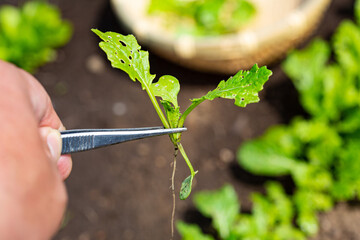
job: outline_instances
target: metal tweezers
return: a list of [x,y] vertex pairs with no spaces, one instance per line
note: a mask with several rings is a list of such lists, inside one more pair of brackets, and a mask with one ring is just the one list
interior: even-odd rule
[[62,143],[62,149],[61,154],[65,154],[89,150],[106,146],[120,143],[133,140],[141,139],[149,137],[158,136],[168,134],[184,132],[188,129],[184,128],[179,128],[165,129],[162,127],[151,127],[149,128],[138,128],[116,129],[83,129],[69,130],[61,131]]

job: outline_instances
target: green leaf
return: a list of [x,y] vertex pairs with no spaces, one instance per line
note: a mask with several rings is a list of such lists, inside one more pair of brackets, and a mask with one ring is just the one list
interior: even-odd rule
[[10,6],[6,6],[5,4],[0,10],[0,26],[2,33],[6,36],[11,39],[15,39],[19,37],[17,35],[19,31],[19,24],[20,26],[22,20],[20,19],[22,18],[21,13],[16,7]]
[[103,41],[99,45],[107,55],[108,58],[114,68],[120,69],[127,73],[133,81],[138,81],[141,83],[143,90],[149,88],[152,82],[155,77],[155,75],[150,74],[150,68],[148,56],[148,52],[141,49],[133,35],[129,35],[125,36],[114,32],[108,32],[104,33],[96,29],[91,30],[100,37]]
[[302,157],[308,160],[312,165],[327,168],[331,167],[342,145],[342,140],[335,128],[330,125],[325,121],[318,119],[304,120],[299,118],[292,121],[290,126],[293,133],[302,143],[299,147],[303,152]]
[[297,186],[311,190],[315,190],[319,191],[328,190],[330,189],[333,183],[331,172],[323,168],[309,164],[305,163],[299,163],[295,169],[294,167],[291,171],[292,176]]
[[228,237],[232,228],[233,224],[235,223],[236,217],[239,213],[240,207],[235,190],[229,185],[226,185],[220,189],[216,191],[205,191],[198,193],[194,196],[194,202],[196,206],[199,210],[204,216],[212,218],[214,228],[218,231],[220,237],[224,239]]
[[[100,37],[103,41],[99,45],[107,55],[108,58],[114,68],[118,68],[122,70],[128,74],[131,80],[140,82],[143,90],[147,90],[146,91],[161,121],[165,128],[169,128],[170,127],[168,122],[160,108],[155,96],[151,88],[152,82],[156,76],[151,74],[150,75],[149,55],[147,51],[143,51],[137,42],[133,35],[129,35],[125,36],[118,33],[112,32],[108,32],[104,33],[96,29],[91,30]],[[157,91],[156,87],[154,87]]]
[[182,240],[213,240],[215,239],[211,236],[204,234],[198,226],[194,224],[188,224],[181,221],[177,222],[176,226],[179,232],[182,237]]
[[167,0],[151,0],[148,9],[148,13],[151,15],[155,15],[161,19],[164,26],[165,27],[179,35],[189,34],[197,36],[198,35],[218,35],[237,31],[252,20],[256,13],[255,5],[251,1],[243,0],[207,0],[206,3],[202,1],[189,1]]
[[360,109],[358,108],[354,108],[348,110],[343,113],[343,120],[339,122],[338,121],[337,127],[338,131],[342,133],[354,133],[358,130],[360,129],[360,120],[359,122],[360,116]]
[[338,161],[335,166],[335,170],[336,180],[333,187],[332,191],[332,195],[339,200],[350,200],[356,197],[360,197],[360,152],[359,148],[360,144],[360,140],[351,140],[343,149],[341,153]]
[[318,230],[319,225],[317,215],[317,211],[324,211],[329,210],[333,206],[333,202],[330,196],[326,194],[320,192],[314,191],[304,188],[303,189],[297,190],[294,196],[294,203],[298,211],[298,216],[296,222],[305,233],[312,236],[316,234]]
[[238,161],[241,166],[248,171],[254,174],[260,175],[271,176],[280,176],[288,174],[292,171],[290,170],[297,166],[296,160],[288,157],[278,151],[276,146],[272,146],[268,141],[256,140],[252,140],[244,143],[239,149],[237,156]]
[[0,7],[0,58],[13,63],[18,66],[30,72],[34,72],[39,67],[47,62],[55,59],[56,53],[54,49],[67,43],[71,36],[72,32],[72,28],[69,22],[62,20],[59,9],[52,5],[41,1],[27,1],[22,7],[18,8],[6,5]]
[[271,239],[286,240],[290,240],[288,239],[295,240],[306,240],[307,238],[305,234],[299,229],[290,224],[285,224],[287,225],[280,225],[277,227],[276,228],[274,232],[274,237]]
[[300,99],[303,106],[309,113],[315,116],[320,113],[322,113],[322,108],[321,104],[323,89],[323,85],[325,68],[331,53],[329,44],[322,40],[316,38],[309,46],[302,50],[298,50],[291,52],[284,62],[282,66],[286,74],[291,78],[300,94]]
[[322,78],[323,72],[318,72],[323,70],[330,56],[331,51],[330,47],[328,43],[320,39],[314,39],[305,49],[299,50],[295,50],[291,52],[284,62],[282,66],[287,75],[291,78],[295,85],[297,89],[301,93],[308,91],[312,92],[311,90],[315,88],[315,90],[322,90],[319,88]]
[[359,92],[357,87],[356,78],[352,77],[349,71],[345,71],[340,65],[334,64],[326,68],[326,72],[324,74],[324,82],[323,105],[323,114],[333,121],[343,121],[342,114],[345,114],[345,111],[349,111],[349,109],[355,108],[355,109],[359,107],[359,97],[358,99]]
[[191,175],[189,176],[182,182],[180,190],[180,199],[183,200],[187,199],[191,192],[192,186],[193,176]]
[[317,217],[315,212],[303,212],[299,214],[299,215],[296,222],[299,226],[302,231],[307,235],[313,236],[317,233],[319,229],[319,225]]
[[[151,84],[150,89],[155,96],[163,98],[161,102],[164,108],[166,113],[167,119],[170,125],[170,127],[174,128],[178,127],[178,124],[180,116],[180,108],[177,101],[177,96],[180,90],[180,85],[178,80],[174,77],[169,75],[161,76],[158,82]],[[177,134],[178,138],[182,134]]]
[[231,77],[226,81],[221,81],[217,87],[217,88],[209,92],[201,98],[192,100],[194,102],[206,100],[213,100],[217,98],[235,99],[235,105],[242,107],[245,107],[247,104],[257,102],[259,101],[258,92],[262,90],[265,83],[273,73],[264,66],[260,68],[255,64],[250,71],[239,71],[235,76]]
[[359,27],[349,21],[343,21],[333,37],[333,42],[335,54],[338,63],[334,63],[328,64],[331,52],[329,44],[321,40],[315,40],[305,49],[292,52],[286,60],[283,65],[284,70],[291,78],[299,92],[302,105],[312,116],[326,120],[337,121],[341,120],[342,111],[359,106],[359,91],[357,87],[359,83],[360,72],[357,64],[360,59],[360,31]]
[[257,235],[261,236],[265,236],[282,225],[285,229],[285,226],[292,226],[292,224],[294,213],[293,208],[293,204],[290,198],[286,195],[284,190],[280,184],[275,182],[270,182],[266,184],[267,196],[262,195],[257,193],[252,195],[253,205],[253,217],[256,225],[256,229]]
[[177,96],[180,90],[180,85],[178,80],[174,77],[169,75],[167,75],[160,77],[160,78],[156,83],[152,83],[150,87],[150,88],[154,95],[162,98],[162,100],[168,101],[173,104],[173,105],[176,109],[178,107]]
[[70,37],[72,32],[70,23],[61,19],[60,9],[43,1],[29,1],[23,6],[22,13],[23,17],[23,21],[30,22],[34,25],[35,31],[40,35],[40,40],[45,46],[56,47],[61,46],[68,41]]
[[356,22],[360,27],[360,1],[358,0],[355,1],[354,10],[356,11],[354,11]]
[[252,197],[253,203],[252,214],[241,213],[238,217],[236,223],[231,232],[232,239],[244,239],[285,240],[291,239],[298,240],[305,240],[306,238],[304,234],[292,224],[294,215],[294,208],[292,200],[289,196],[286,195],[284,190],[280,184],[275,182],[271,182],[266,184],[267,195],[262,195],[258,193],[253,194]]
[[[238,29],[245,25],[252,20],[252,18],[256,15],[257,11],[254,5],[248,1],[237,1],[237,5],[234,9],[232,13],[232,18],[230,18],[225,22],[224,20],[224,26],[226,23],[228,29]],[[229,6],[232,3],[228,1]]]
[[293,204],[289,196],[286,195],[285,191],[282,186],[282,185],[276,182],[270,182],[266,183],[266,192],[267,190],[269,200],[273,203],[273,207],[276,211],[276,222],[283,224],[287,224],[291,225],[292,223],[293,217],[294,215]]
[[231,77],[226,81],[221,81],[217,87],[217,88],[209,92],[204,96],[200,98],[192,99],[192,103],[185,111],[182,115],[178,126],[182,126],[186,118],[191,111],[201,103],[206,100],[213,100],[217,98],[235,99],[235,105],[242,107],[245,107],[247,104],[257,102],[259,101],[258,93],[262,90],[265,83],[273,73],[264,66],[260,68],[255,64],[250,71],[239,71],[235,76]]
[[163,106],[165,110],[168,121],[170,125],[170,127],[174,128],[178,127],[178,124],[181,113],[180,112],[180,107],[174,107],[172,103],[168,101],[162,100],[161,103]]
[[337,30],[333,37],[334,46],[334,50],[338,61],[341,66],[346,70],[345,74],[355,75],[359,75],[358,65],[357,65],[360,60],[360,31],[359,26],[355,25],[352,21],[343,21]]

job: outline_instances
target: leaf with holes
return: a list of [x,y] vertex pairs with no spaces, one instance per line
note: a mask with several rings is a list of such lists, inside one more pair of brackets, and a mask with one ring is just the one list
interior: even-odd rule
[[207,94],[201,98],[192,100],[195,102],[203,100],[201,99],[212,100],[218,98],[235,99],[235,105],[242,107],[245,107],[247,104],[257,102],[259,101],[258,92],[262,90],[264,83],[268,80],[270,75],[273,73],[265,67],[260,68],[255,64],[250,71],[239,71],[235,76],[231,77],[226,81],[221,81],[217,87],[217,88]]
[[215,98],[219,98],[234,99],[237,106],[244,107],[248,104],[258,102],[259,100],[258,94],[263,88],[263,86],[272,74],[272,72],[266,68],[266,66],[259,68],[257,64],[255,64],[250,71],[244,71],[240,70],[237,74],[225,81],[226,80],[221,81],[217,87],[217,88],[209,92],[204,96],[200,98],[192,99],[192,103],[184,113],[183,113],[179,122],[179,126],[182,126],[188,114],[197,106],[201,103],[206,100],[214,100]]
[[114,32],[108,32],[104,33],[96,29],[91,30],[100,37],[103,41],[99,45],[107,55],[108,58],[114,68],[118,68],[126,72],[133,81],[138,81],[141,83],[143,90],[150,87],[155,75],[150,74],[150,68],[148,56],[148,52],[141,49],[133,35],[129,35],[125,36]]

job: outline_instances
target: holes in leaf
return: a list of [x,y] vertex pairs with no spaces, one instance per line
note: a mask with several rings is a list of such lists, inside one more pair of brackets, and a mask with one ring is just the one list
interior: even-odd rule
[[109,36],[107,37],[110,39],[113,37]]
[[121,40],[119,40],[119,42],[122,46],[126,47],[127,46],[126,43]]
[[120,62],[123,64],[126,62],[122,59],[120,59]]
[[132,56],[129,56],[129,60],[132,60]]
[[246,99],[243,97],[242,96],[241,101],[244,101]]

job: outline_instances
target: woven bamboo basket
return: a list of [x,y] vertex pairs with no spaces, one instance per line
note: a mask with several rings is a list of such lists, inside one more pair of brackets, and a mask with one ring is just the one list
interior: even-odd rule
[[158,19],[150,17],[146,14],[147,10],[148,0],[111,0],[113,8],[120,20],[137,38],[140,43],[145,45],[153,51],[165,58],[184,66],[202,71],[232,74],[236,72],[240,69],[249,69],[253,64],[266,65],[284,56],[288,50],[294,47],[307,38],[317,26],[331,0],[252,0],[257,10],[256,15],[252,21],[237,33],[217,36],[205,37],[177,36],[163,27]]

